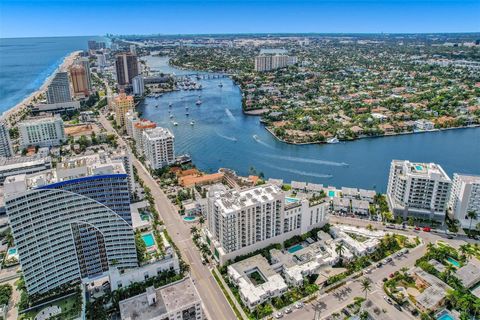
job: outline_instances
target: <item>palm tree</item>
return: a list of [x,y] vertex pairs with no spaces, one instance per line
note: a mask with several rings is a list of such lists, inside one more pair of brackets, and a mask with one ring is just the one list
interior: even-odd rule
[[460,244],[459,250],[463,256],[467,257],[465,258],[469,258],[471,257],[470,246],[469,244],[462,244],[461,246]]
[[202,215],[199,219],[200,227],[202,227],[205,222],[205,219]]
[[435,245],[431,242],[429,242],[426,247],[427,247],[427,252],[431,253],[434,249],[435,247]]
[[447,284],[450,277],[455,270],[455,269],[452,264],[447,264],[447,265],[444,272],[446,279]]
[[342,243],[341,241],[337,243],[335,250],[338,255],[339,255],[340,259],[341,260],[343,256],[343,254],[345,251],[345,247],[343,243],[343,241]]
[[478,218],[478,213],[476,211],[472,210],[471,210],[467,212],[467,218],[471,219],[470,220],[469,229],[469,233],[471,230],[471,228],[473,220],[479,219]]
[[372,283],[370,279],[368,278],[364,278],[363,280],[362,278],[361,284],[362,292],[366,293],[365,294],[365,301],[367,298],[367,294],[372,288]]
[[190,230],[192,234],[196,234],[198,232],[198,228],[196,226],[192,226]]

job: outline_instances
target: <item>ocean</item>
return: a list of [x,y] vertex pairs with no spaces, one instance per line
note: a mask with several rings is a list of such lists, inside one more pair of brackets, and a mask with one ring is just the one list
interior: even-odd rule
[[10,109],[40,87],[44,82],[58,67],[69,53],[79,50],[86,50],[88,40],[106,41],[104,38],[95,36],[86,37],[60,37],[38,38],[0,38],[0,113]]

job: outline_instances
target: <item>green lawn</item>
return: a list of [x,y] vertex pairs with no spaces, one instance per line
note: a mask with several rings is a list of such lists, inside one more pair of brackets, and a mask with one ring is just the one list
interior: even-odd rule
[[45,308],[49,306],[59,306],[61,309],[61,313],[53,319],[60,319],[65,320],[74,319],[79,317],[81,309],[81,300],[79,295],[74,295],[65,299],[59,300],[53,303],[47,304],[35,310],[30,311],[23,314],[19,315],[19,320],[33,320],[37,314]]

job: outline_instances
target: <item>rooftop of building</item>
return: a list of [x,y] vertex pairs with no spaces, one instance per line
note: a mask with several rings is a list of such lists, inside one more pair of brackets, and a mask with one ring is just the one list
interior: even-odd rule
[[39,155],[34,156],[26,156],[10,157],[6,158],[4,157],[0,157],[0,171],[7,171],[13,169],[36,165],[50,162],[52,158]]
[[459,174],[458,174],[456,172],[454,175],[454,180],[458,180],[457,179],[467,183],[480,183],[480,175]]
[[126,174],[125,168],[121,159],[113,160],[109,157],[103,154],[95,154],[93,155],[85,156],[66,159],[62,162],[58,163],[56,168],[43,171],[31,174],[23,174],[7,177],[5,181],[5,194],[10,194],[17,193],[55,183],[97,175],[122,174]]
[[[144,320],[153,319],[161,316],[181,309],[192,304],[193,303],[200,302],[200,299],[192,281],[189,277],[182,280],[156,289],[152,287],[147,288],[146,292],[119,302],[121,319],[126,320]],[[147,296],[150,295],[155,295],[155,303],[150,305]]]
[[457,270],[456,275],[456,276],[462,283],[466,288],[470,288],[480,282],[480,262],[477,258],[473,258],[469,260],[467,264]]
[[403,166],[405,170],[404,174],[421,178],[432,179],[438,178],[442,179],[446,181],[452,181],[440,165],[433,163],[427,163],[411,162],[407,160],[393,160],[392,163],[398,164]]
[[50,123],[56,121],[63,121],[59,115],[57,114],[54,116],[44,116],[32,117],[22,121],[18,124],[20,125],[18,126],[35,124]]
[[251,206],[266,202],[277,200],[281,197],[282,203],[284,195],[279,187],[272,185],[265,184],[265,185],[256,186],[238,191],[234,190],[230,190],[226,192],[218,193],[214,195],[216,197],[215,204],[221,208],[224,213],[229,213],[234,212],[242,208]]
[[174,138],[174,136],[170,130],[166,128],[159,127],[155,127],[155,128],[148,129],[144,131],[144,135],[148,138],[146,139],[154,140],[161,139]]
[[138,128],[139,129],[152,129],[157,127],[156,123],[146,119],[140,119],[140,120],[134,123],[134,127]]

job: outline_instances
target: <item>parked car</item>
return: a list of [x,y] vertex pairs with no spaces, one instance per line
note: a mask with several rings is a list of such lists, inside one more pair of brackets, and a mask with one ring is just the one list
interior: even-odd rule
[[423,230],[425,232],[431,232],[431,228],[429,227],[424,227]]
[[420,227],[416,226],[415,226],[414,230],[416,231],[420,231]]
[[395,302],[394,307],[400,311],[402,311],[402,309],[400,305],[396,303]]
[[383,264],[380,262],[378,262],[376,266],[378,268],[382,267]]
[[299,302],[295,304],[295,308],[299,309],[303,308],[303,303],[301,302]]
[[391,304],[392,306],[393,302],[389,297],[385,296],[384,297],[385,301],[390,304]]
[[289,307],[288,306],[285,310],[285,313],[288,314],[292,312],[292,309]]
[[279,312],[277,313],[276,313],[274,317],[277,319],[279,319],[283,317],[283,313]]

